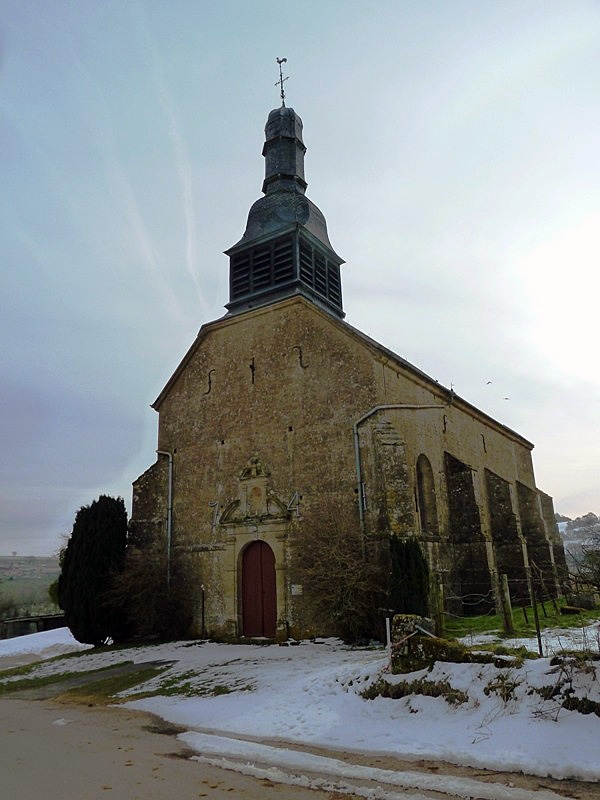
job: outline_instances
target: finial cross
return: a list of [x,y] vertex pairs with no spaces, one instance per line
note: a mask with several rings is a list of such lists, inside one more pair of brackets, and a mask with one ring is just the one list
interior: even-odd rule
[[282,64],[287,62],[287,58],[276,58],[276,62],[278,63],[279,67],[280,79],[276,82],[275,86],[280,85],[280,94],[283,108],[285,106],[285,99],[284,82],[287,81],[289,76],[283,77],[282,70]]

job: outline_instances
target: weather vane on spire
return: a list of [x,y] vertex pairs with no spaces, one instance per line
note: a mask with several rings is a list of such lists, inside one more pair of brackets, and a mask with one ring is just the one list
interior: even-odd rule
[[284,82],[287,81],[289,76],[283,77],[282,70],[282,64],[287,62],[287,58],[276,58],[279,68],[280,77],[275,86],[280,85],[280,94],[282,103],[282,107],[285,107],[285,99]]

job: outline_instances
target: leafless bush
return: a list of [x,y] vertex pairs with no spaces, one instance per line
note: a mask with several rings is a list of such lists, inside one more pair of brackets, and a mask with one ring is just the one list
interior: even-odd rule
[[121,609],[128,623],[128,634],[130,639],[175,639],[186,635],[192,622],[194,597],[191,555],[178,547],[171,554],[169,574],[167,579],[167,558],[164,546],[154,543],[145,547],[129,546],[126,551],[124,566],[120,573],[113,576],[106,600],[112,607]]
[[381,617],[378,609],[385,604],[388,575],[373,550],[367,555],[354,506],[339,501],[333,495],[315,508],[304,513],[296,528],[292,548],[292,573],[296,582],[303,586],[303,594],[298,599],[303,614],[320,635],[337,635],[350,643],[380,635]]

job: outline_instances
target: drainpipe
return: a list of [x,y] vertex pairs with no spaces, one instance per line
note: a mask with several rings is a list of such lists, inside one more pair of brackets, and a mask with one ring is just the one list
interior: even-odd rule
[[157,455],[168,456],[168,493],[167,516],[167,572],[166,576],[167,580],[167,589],[170,589],[171,575],[171,560],[172,538],[172,511],[173,489],[173,454],[167,451],[156,450]]
[[384,404],[375,406],[358,419],[353,426],[354,443],[358,496],[360,526],[363,537],[363,551],[364,549],[365,519],[365,507],[364,484],[362,480],[362,472],[358,428],[369,418],[380,411],[387,410],[411,410],[434,409],[446,409],[447,405],[433,404]]

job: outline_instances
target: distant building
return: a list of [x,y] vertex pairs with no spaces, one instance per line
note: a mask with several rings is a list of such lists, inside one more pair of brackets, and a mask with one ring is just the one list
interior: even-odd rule
[[[467,613],[489,607],[497,600],[501,574],[507,574],[513,601],[527,597],[527,571],[534,561],[533,579],[556,595],[565,561],[550,497],[537,491],[531,457],[532,444],[439,384],[411,364],[344,321],[340,267],[343,262],[331,246],[323,213],[305,196],[303,123],[294,110],[283,106],[271,112],[266,123],[264,196],[251,207],[244,236],[226,252],[230,259],[230,293],[226,316],[205,324],[153,406],[159,414],[157,462],[134,482],[132,526],[139,533],[190,553],[204,588],[206,631],[213,636],[282,638],[302,634],[293,605],[303,587],[293,585],[289,569],[291,536],[302,546],[302,512],[335,501],[352,508],[365,539],[415,536],[420,540],[434,579],[443,585],[448,608]],[[194,629],[200,633],[200,603]]]

